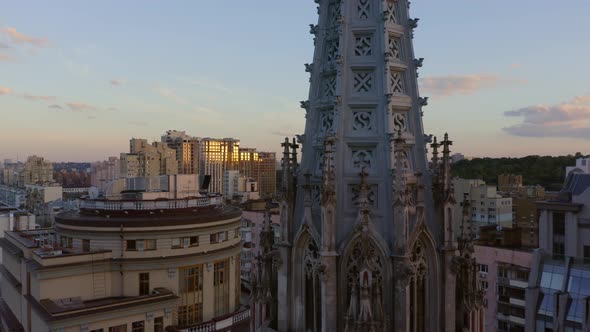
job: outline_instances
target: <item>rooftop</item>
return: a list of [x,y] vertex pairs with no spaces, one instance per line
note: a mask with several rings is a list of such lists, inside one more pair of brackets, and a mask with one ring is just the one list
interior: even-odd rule
[[131,297],[110,297],[84,301],[80,298],[50,299],[43,299],[39,301],[28,295],[26,296],[28,301],[33,305],[33,307],[49,320],[55,320],[71,318],[86,315],[94,314],[102,312],[119,310],[123,308],[170,300],[176,300],[178,297],[171,291],[165,288],[155,288],[150,295]]

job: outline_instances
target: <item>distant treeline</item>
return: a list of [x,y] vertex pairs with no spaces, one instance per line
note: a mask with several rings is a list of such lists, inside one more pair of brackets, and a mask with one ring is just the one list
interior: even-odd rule
[[535,155],[519,158],[477,158],[470,160],[462,160],[452,165],[452,172],[453,176],[469,179],[482,179],[488,184],[497,184],[498,175],[503,174],[511,174],[522,175],[524,185],[541,185],[547,190],[558,190],[562,188],[565,176],[565,168],[568,166],[575,166],[576,159],[586,157],[579,152],[574,155],[560,156],[555,157],[549,156],[539,156]]

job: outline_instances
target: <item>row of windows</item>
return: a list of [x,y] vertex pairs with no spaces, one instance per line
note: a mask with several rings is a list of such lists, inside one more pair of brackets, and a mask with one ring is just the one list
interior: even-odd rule
[[[136,239],[132,240],[126,240],[126,251],[142,251],[155,250],[157,249],[156,240],[154,239]],[[199,245],[199,236],[191,236],[187,237],[172,238],[171,248],[174,249],[194,247]],[[229,240],[229,231],[223,231],[211,234],[210,235],[210,243],[217,243]],[[234,238],[238,238],[240,234],[239,228],[236,228],[234,232]]]
[[[132,322],[131,327],[131,332],[142,332],[146,331],[147,327],[145,321],[135,321],[137,322]],[[163,317],[156,317],[154,319],[153,332],[164,332],[164,324]],[[121,325],[113,326],[108,328],[108,332],[128,332],[128,327],[126,323]],[[103,328],[99,329],[92,330],[89,332],[105,332]]]

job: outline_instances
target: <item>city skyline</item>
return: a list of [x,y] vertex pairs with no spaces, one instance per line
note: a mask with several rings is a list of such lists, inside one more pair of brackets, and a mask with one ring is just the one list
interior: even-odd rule
[[[3,6],[5,16],[0,16],[0,103],[2,119],[0,138],[4,143],[0,158],[23,159],[35,153],[53,161],[89,161],[102,160],[128,150],[128,138],[139,137],[157,141],[167,129],[185,130],[188,134],[203,137],[234,137],[240,139],[243,146],[277,152],[284,137],[302,133],[306,112],[299,107],[299,101],[307,99],[309,81],[302,64],[311,62],[313,44],[308,25],[317,23],[315,4],[311,1],[286,3],[261,0],[255,6],[246,3],[190,2],[174,7],[146,1],[140,9],[131,4],[111,1],[79,4],[62,1],[32,6],[18,3]],[[425,58],[419,81],[422,94],[431,97],[423,119],[426,133],[441,136],[445,127],[454,141],[453,151],[470,156],[522,156],[532,154],[571,154],[584,151],[590,136],[590,92],[585,85],[590,69],[585,60],[590,52],[590,47],[579,42],[588,38],[584,14],[590,7],[590,3],[572,2],[554,6],[548,1],[477,3],[461,0],[443,3],[432,0],[412,2],[411,15],[421,19],[415,32],[416,56]],[[508,12],[501,3],[510,4]],[[70,19],[56,21],[55,16]]]

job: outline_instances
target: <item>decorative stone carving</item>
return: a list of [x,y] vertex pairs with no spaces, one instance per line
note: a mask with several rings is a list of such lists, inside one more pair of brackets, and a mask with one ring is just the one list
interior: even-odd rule
[[333,132],[334,130],[334,112],[335,111],[331,110],[320,111],[320,127],[321,133],[325,135]]
[[353,73],[354,82],[353,89],[354,87],[354,92],[359,93],[369,93],[373,91],[374,83],[373,72],[365,71],[359,71]]
[[319,31],[319,29],[318,25],[311,24],[309,25],[310,27],[310,34],[312,34],[316,36],[317,36],[317,35]]
[[355,45],[354,52],[355,56],[371,56],[372,54],[372,41],[373,39],[371,34],[362,34],[360,35],[356,35],[355,38]]
[[304,64],[305,68],[305,71],[309,73],[312,73],[313,69],[313,63],[311,64],[305,63],[307,64]]
[[429,97],[419,97],[418,99],[420,106],[422,106],[423,107],[428,105],[428,101]]
[[371,168],[374,161],[373,154],[373,150],[369,149],[353,149],[352,152],[352,157],[353,167],[358,169],[362,169],[365,168],[369,169]]
[[373,130],[373,111],[358,110],[360,111],[353,111],[353,120],[352,129],[355,131],[368,131]]
[[389,56],[395,59],[400,60],[401,58],[401,53],[400,38],[392,35],[389,35],[388,40],[388,56]]
[[397,17],[396,2],[394,1],[387,0],[386,3],[386,7],[387,7],[383,14],[384,21],[389,22],[387,23],[392,23],[396,24],[397,22]]
[[404,92],[403,73],[394,70],[390,70],[390,84],[392,93],[397,94],[403,94]]
[[336,66],[338,58],[339,58],[339,51],[340,43],[338,38],[335,38],[330,40],[326,42],[326,60],[325,62],[328,67],[332,67]]
[[[373,207],[377,206],[376,205],[377,197],[377,185],[369,185],[369,187],[367,193],[367,200],[368,206]],[[359,205],[360,191],[358,187],[359,186],[352,186],[351,184],[351,202],[353,206],[355,206]]]
[[405,113],[394,113],[393,116],[393,125],[394,133],[401,134],[407,131],[408,127],[407,118]]
[[332,97],[335,95],[336,89],[336,76],[334,75],[324,76],[323,86],[322,97]]
[[307,101],[301,101],[300,103],[300,107],[306,110],[307,111],[309,111],[309,105],[310,105],[309,101],[305,100]]
[[341,7],[341,3],[340,1],[336,1],[336,2],[329,4],[328,9],[329,21],[328,26],[331,27],[337,27],[342,22]]
[[368,20],[371,15],[371,4],[372,0],[357,0],[357,7],[356,5],[358,19],[363,20]]

